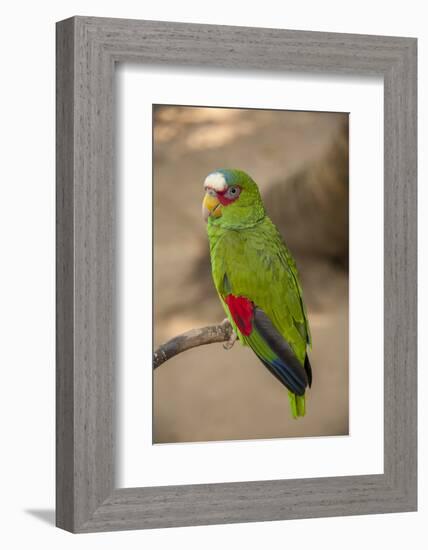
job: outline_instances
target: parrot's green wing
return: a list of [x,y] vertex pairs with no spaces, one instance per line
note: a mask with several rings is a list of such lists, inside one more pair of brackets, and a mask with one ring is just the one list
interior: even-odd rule
[[[305,339],[310,348],[312,346],[312,342],[309,324],[305,305],[303,299],[303,292],[299,280],[299,276],[296,264],[294,259],[286,246],[283,242],[278,232],[277,233],[277,237],[280,241],[281,247],[280,258],[285,270],[290,270],[293,277],[293,282],[295,286],[295,292],[294,296],[298,296],[301,313],[303,317],[303,323],[298,324],[299,330],[301,330],[302,335]],[[293,316],[296,322],[298,320]],[[297,303],[293,305],[297,307]]]

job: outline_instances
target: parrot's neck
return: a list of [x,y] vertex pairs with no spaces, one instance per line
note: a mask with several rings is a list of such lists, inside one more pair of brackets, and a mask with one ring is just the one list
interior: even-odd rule
[[214,225],[223,229],[234,230],[236,231],[250,229],[260,224],[265,220],[265,216],[264,216],[258,220],[255,221],[250,223],[241,223],[237,224],[229,223],[225,223],[223,219],[221,224],[220,222],[219,224],[219,220],[213,220],[212,225]]
[[228,206],[222,210],[222,216],[218,218],[209,218],[210,223],[219,227],[227,229],[241,230],[253,227],[264,221],[266,214],[263,206],[261,203],[260,205],[248,207]]

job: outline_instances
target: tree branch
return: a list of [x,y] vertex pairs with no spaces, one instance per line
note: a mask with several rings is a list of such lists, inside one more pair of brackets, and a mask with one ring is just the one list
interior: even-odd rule
[[192,348],[212,343],[231,342],[233,345],[234,337],[234,333],[232,327],[226,318],[221,324],[204,327],[188,331],[176,337],[161,345],[153,354],[153,370],[169,359],[180,353]]

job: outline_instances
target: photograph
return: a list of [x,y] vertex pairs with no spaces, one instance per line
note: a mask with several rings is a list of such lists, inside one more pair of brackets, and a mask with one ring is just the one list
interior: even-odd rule
[[153,337],[154,354],[153,385],[153,444],[326,436],[347,436],[349,432],[349,275],[349,113],[154,104],[153,109]]
[[121,1],[21,2],[3,4],[2,114],[1,277],[2,453],[1,548],[35,550],[257,550],[280,546],[301,550],[419,550],[418,541],[427,540],[428,506],[427,443],[428,407],[425,400],[427,347],[419,345],[428,294],[418,282],[428,279],[427,217],[428,167],[423,151],[428,142],[428,110],[417,99],[427,97],[428,27],[423,3],[361,2],[279,2]]

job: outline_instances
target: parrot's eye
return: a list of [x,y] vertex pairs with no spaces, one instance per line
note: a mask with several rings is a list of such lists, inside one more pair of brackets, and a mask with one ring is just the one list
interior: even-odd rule
[[240,191],[240,187],[236,186],[230,186],[225,194],[225,197],[229,199],[235,199],[239,196],[241,189]]
[[215,190],[210,188],[207,188],[206,191],[207,194],[211,196],[216,197],[217,195]]

